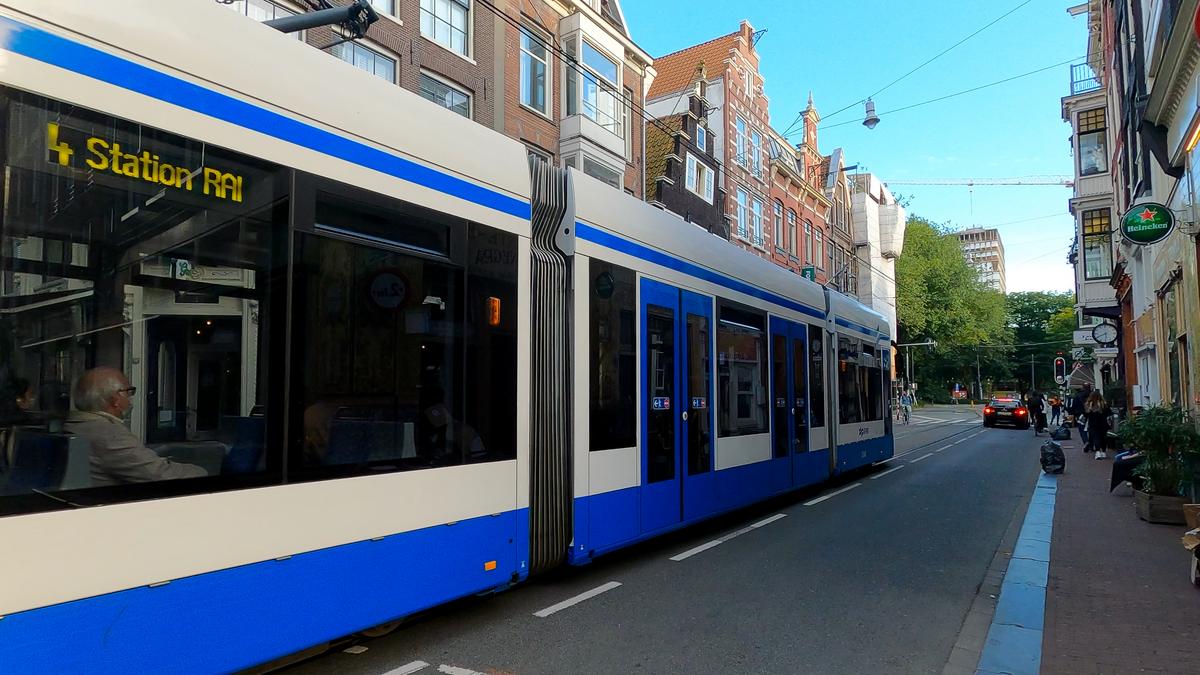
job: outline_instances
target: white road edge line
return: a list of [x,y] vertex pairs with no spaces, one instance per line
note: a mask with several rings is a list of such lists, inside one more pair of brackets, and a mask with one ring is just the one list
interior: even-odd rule
[[784,513],[780,513],[750,525],[751,528],[759,528],[779,520],[786,517],[788,515]]
[[449,675],[485,675],[484,673],[466,668],[441,664],[438,669],[439,672]]
[[587,591],[534,613],[534,616],[541,618],[547,617],[557,612],[570,607],[622,585],[620,582],[610,581],[600,586]]
[[721,540],[714,540],[693,548],[671,557],[670,561],[682,561],[697,554],[715,547],[723,543]]
[[889,474],[904,468],[905,464],[902,464],[872,476],[871,477],[872,480],[878,479]]
[[923,460],[932,456],[935,453],[928,453],[926,454],[921,456],[910,461],[909,463],[915,463]]
[[954,444],[950,444],[943,446],[934,451],[935,452],[939,453],[947,449],[951,448]]
[[430,664],[426,662],[418,660],[386,672],[382,675],[410,675],[423,669],[429,666]]
[[803,503],[803,506],[811,506],[824,501],[862,485],[861,483],[854,483],[828,494]]

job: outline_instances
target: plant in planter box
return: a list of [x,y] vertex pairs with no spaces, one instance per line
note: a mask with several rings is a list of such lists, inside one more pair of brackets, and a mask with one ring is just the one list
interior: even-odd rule
[[1170,406],[1150,406],[1125,421],[1120,427],[1118,435],[1122,446],[1133,448],[1143,455],[1144,461],[1134,471],[1144,480],[1143,491],[1135,491],[1139,516],[1150,522],[1184,523],[1182,505],[1187,501],[1183,496],[1185,486],[1194,488],[1193,468],[1200,457],[1200,433],[1184,410]]

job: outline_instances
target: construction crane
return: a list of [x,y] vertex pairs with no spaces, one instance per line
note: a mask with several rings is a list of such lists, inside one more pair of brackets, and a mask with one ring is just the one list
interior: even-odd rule
[[964,185],[969,187],[982,186],[1056,186],[1072,188],[1075,182],[1064,176],[1030,176],[1028,177],[975,179],[929,179],[907,180],[893,180],[883,181],[887,185],[898,185],[947,186]]
[[1074,188],[1074,181],[1065,176],[1025,176],[1023,177],[975,179],[935,179],[897,180],[885,181],[885,185],[890,186],[908,185],[921,186],[968,186],[970,209],[970,214],[973,219],[973,203],[974,187],[979,186],[1056,186]]

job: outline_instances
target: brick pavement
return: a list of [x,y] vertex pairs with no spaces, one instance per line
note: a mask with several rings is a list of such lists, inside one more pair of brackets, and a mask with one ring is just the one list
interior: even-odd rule
[[1066,472],[1059,477],[1053,530],[1042,649],[1042,673],[1100,674],[1147,673],[1200,673],[1200,589],[1193,587],[1188,577],[1189,554],[1179,544],[1185,526],[1151,525],[1136,517],[1130,488],[1123,485],[1108,493],[1111,460],[1095,460],[1082,454],[1077,433],[1072,441],[1063,442],[1067,459]]

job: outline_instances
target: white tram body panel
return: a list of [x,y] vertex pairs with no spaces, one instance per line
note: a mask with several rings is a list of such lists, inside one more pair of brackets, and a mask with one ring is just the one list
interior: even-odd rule
[[[15,1],[0,5],[0,84],[119,117],[483,224],[518,236],[518,325],[529,324],[529,179],[524,146],[302,43],[210,2],[172,2],[169,13],[152,0],[109,3]],[[0,616],[119,591],[471,519],[519,513],[528,506],[528,418],[517,418],[517,456],[515,460],[212,493],[0,518],[0,538],[10,543],[0,561]],[[171,102],[129,88],[143,67],[179,86]],[[86,47],[82,53],[58,53],[64,63],[54,64],[15,50],[21,42],[40,41],[42,49],[57,47],[56,37]],[[371,164],[391,156],[410,163],[427,182],[400,179]],[[517,367],[518,410],[528,398],[528,367]],[[454,187],[477,186],[494,204],[454,194]],[[521,364],[529,364],[528,333],[521,329],[517,351]],[[217,48],[196,35],[220,36]],[[112,57],[101,62],[92,48]]]

